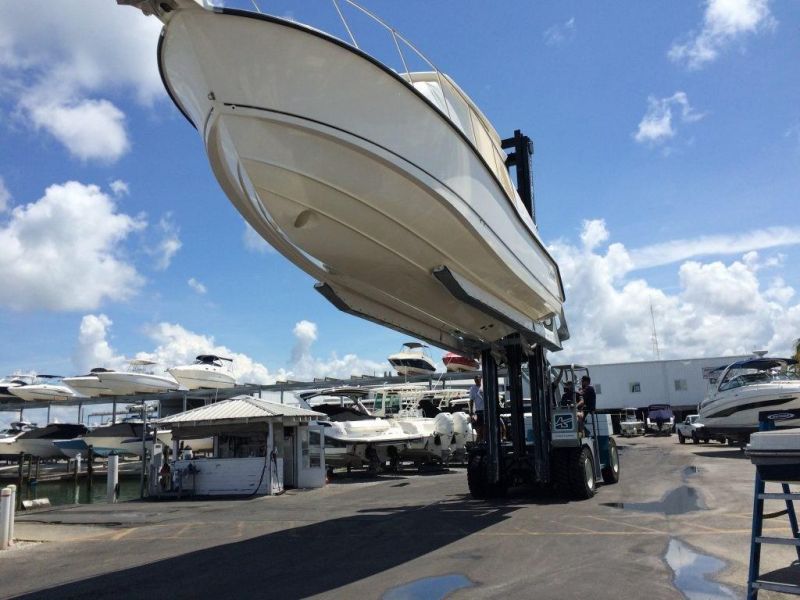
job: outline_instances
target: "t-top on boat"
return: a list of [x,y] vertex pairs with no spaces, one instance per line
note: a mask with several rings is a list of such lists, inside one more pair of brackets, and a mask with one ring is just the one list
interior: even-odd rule
[[[797,372],[797,364],[795,359],[758,357],[729,364],[718,379],[716,387],[710,391],[709,396],[700,403],[699,410],[699,421],[710,434],[722,436],[745,443],[751,434],[759,429],[758,413],[767,410],[800,410],[800,377]],[[780,421],[781,427],[800,427],[800,421],[796,420]]]
[[[452,79],[437,69],[393,29],[350,0],[346,4],[373,19],[397,48],[399,72],[362,50],[345,21],[349,42],[294,20],[220,7],[205,7],[192,0],[121,0],[164,22],[157,56],[163,82],[174,103],[200,133],[214,174],[233,205],[266,241],[318,281],[316,289],[338,308],[462,354],[475,355],[479,347],[514,333],[529,335],[555,350],[568,335],[562,312],[564,293],[558,267],[542,243],[536,226],[510,179],[502,140],[484,114]],[[416,73],[408,68],[412,58],[427,69]]]

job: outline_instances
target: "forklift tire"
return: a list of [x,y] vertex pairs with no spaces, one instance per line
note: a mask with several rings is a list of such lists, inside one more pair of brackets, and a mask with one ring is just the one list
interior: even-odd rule
[[488,481],[487,464],[488,460],[485,452],[477,451],[470,456],[467,468],[467,480],[470,493],[473,498],[481,500],[500,497],[504,495],[506,490],[501,483],[491,484]]
[[620,475],[620,470],[618,450],[614,439],[609,437],[609,465],[602,469],[602,475],[604,483],[609,485],[618,483]]
[[685,440],[686,441],[684,436],[679,430],[678,435],[678,439],[680,444],[685,444]]
[[566,449],[556,452],[554,456],[553,468],[556,482],[559,489],[571,498],[580,500],[593,498],[595,491],[594,466],[590,450],[586,447]]

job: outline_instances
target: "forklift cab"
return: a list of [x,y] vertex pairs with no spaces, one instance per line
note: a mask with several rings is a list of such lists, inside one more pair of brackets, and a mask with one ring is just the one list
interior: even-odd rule
[[[553,471],[556,479],[561,472],[571,481],[569,486],[577,497],[589,497],[594,494],[595,484],[603,482],[607,483],[616,483],[619,478],[619,464],[617,447],[612,435],[611,415],[578,410],[579,395],[578,385],[582,377],[589,375],[588,368],[578,365],[571,364],[551,366],[551,378],[555,401],[551,414],[551,443],[554,459]],[[582,482],[574,475],[583,473]]]

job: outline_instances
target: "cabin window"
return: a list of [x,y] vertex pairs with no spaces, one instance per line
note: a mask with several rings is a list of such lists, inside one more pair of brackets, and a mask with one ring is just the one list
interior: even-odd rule
[[378,410],[382,410],[383,406],[383,394],[381,393],[377,393],[375,397],[374,402],[373,410],[378,411]]
[[674,387],[675,391],[687,391],[688,389],[687,381],[684,379],[678,379],[674,380]]
[[629,384],[629,387],[630,393],[640,393],[641,391],[641,386],[640,382],[633,382]]
[[391,395],[387,395],[385,406],[385,414],[397,414],[400,410],[400,396],[393,394]]
[[596,394],[598,395],[602,394],[602,389],[601,384],[595,384],[594,386]]

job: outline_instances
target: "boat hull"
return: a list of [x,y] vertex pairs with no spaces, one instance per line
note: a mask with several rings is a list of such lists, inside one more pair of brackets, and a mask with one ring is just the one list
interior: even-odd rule
[[406,81],[358,51],[317,32],[283,20],[185,9],[169,19],[159,56],[162,74],[171,96],[201,132],[213,171],[232,203],[261,236],[298,266],[329,287],[326,296],[342,308],[448,348],[474,351],[475,343],[499,339],[516,330],[514,326],[456,298],[432,273],[444,265],[492,299],[496,290],[502,290],[503,301],[526,320],[537,321],[560,313],[563,295],[556,265],[540,241],[533,225],[465,136]]
[[96,376],[92,375],[81,376],[65,378],[63,382],[78,393],[84,396],[91,397],[108,396],[115,395],[113,390],[102,384]]
[[140,393],[157,393],[175,390],[179,388],[178,382],[171,378],[142,373],[112,372],[99,374],[98,378],[102,384],[113,391],[115,395],[130,395]]
[[447,372],[472,372],[480,369],[480,365],[476,360],[458,355],[447,354],[443,359]]
[[58,386],[47,384],[32,384],[9,388],[9,392],[13,395],[25,401],[64,401],[74,398],[78,395],[69,388],[64,386]]
[[223,371],[200,366],[190,366],[169,368],[168,371],[176,380],[181,385],[189,389],[227,389],[235,386],[235,378],[231,375]]
[[[763,411],[800,411],[800,384],[796,382],[767,382],[760,384],[750,385],[718,393],[701,405],[698,419],[709,433],[716,435],[741,436],[757,431],[759,427],[759,413]],[[800,420],[780,421],[780,427],[800,427]]]

